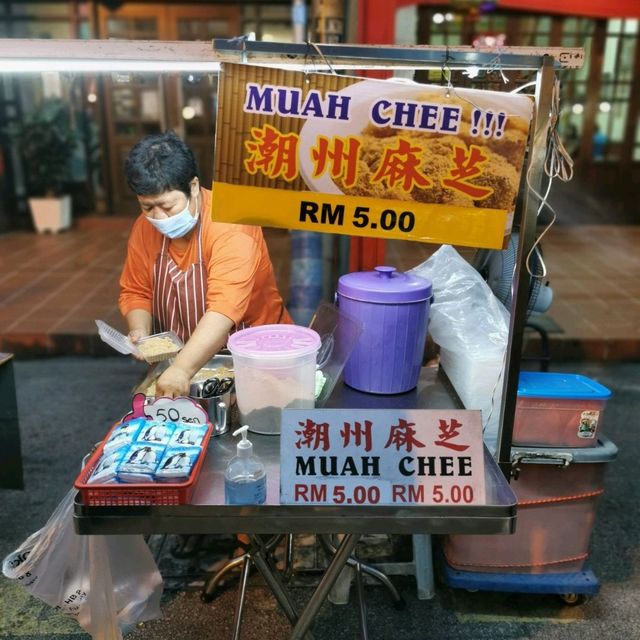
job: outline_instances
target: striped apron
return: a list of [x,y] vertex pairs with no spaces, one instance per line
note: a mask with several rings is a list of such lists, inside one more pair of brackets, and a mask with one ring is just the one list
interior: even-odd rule
[[168,253],[168,238],[163,237],[162,246],[154,265],[153,314],[153,333],[172,330],[183,342],[187,342],[206,310],[207,272],[202,257],[201,224],[198,220],[198,262],[194,263],[184,272],[180,270]]

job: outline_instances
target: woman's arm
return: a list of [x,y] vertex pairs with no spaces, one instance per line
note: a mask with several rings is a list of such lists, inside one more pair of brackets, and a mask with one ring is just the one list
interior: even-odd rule
[[226,342],[229,332],[234,325],[233,321],[221,313],[208,310],[198,323],[195,330],[183,348],[174,360],[170,367],[163,372],[156,382],[156,395],[171,397],[188,396],[191,378],[200,370],[205,363],[213,357]]
[[128,243],[127,254],[120,278],[119,308],[128,323],[129,331],[138,330],[145,336],[150,334],[152,329],[151,314],[152,310],[153,266],[159,247],[159,240],[146,228],[151,226],[144,220],[140,218],[134,224]]
[[149,336],[151,334],[152,326],[152,316],[147,310],[141,309],[133,309],[126,314],[126,319],[129,331],[129,337],[135,344],[140,338]]

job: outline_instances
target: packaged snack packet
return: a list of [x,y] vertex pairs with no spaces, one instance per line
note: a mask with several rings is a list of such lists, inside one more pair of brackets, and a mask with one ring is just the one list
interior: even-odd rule
[[119,466],[117,476],[119,481],[132,483],[139,482],[153,482],[153,475],[165,451],[165,446],[153,443],[135,442],[128,449]]
[[133,473],[119,472],[117,477],[116,482],[124,484],[135,484],[154,483],[155,480],[153,474],[137,473]]
[[102,455],[96,467],[87,481],[90,484],[94,483],[99,484],[109,483],[116,480],[119,465],[126,454],[128,450],[128,445],[124,445],[119,448],[114,450],[107,454]]
[[175,429],[176,425],[172,422],[165,422],[157,420],[147,420],[138,432],[135,441],[138,443],[142,442],[149,443],[159,444],[164,446],[168,444]]
[[207,425],[193,424],[178,423],[168,444],[169,447],[178,446],[200,446],[202,443],[206,434],[208,427]]
[[186,481],[188,479],[201,451],[201,447],[167,447],[163,456],[156,470],[155,475],[158,480],[175,482]]
[[123,446],[131,444],[135,439],[141,427],[147,422],[145,418],[136,418],[120,424],[115,427],[103,447],[103,454],[107,454]]

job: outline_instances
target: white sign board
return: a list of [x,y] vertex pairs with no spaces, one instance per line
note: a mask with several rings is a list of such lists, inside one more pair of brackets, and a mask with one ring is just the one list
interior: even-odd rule
[[331,409],[287,409],[282,412],[280,467],[280,504],[379,505],[420,504],[426,505],[467,504],[485,504],[484,459],[480,411],[446,410],[361,409],[357,410]]

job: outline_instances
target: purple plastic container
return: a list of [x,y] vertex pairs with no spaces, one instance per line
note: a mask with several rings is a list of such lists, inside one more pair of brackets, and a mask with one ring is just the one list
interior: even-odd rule
[[341,310],[363,323],[363,330],[344,368],[343,376],[346,384],[361,391],[382,394],[394,394],[408,391],[415,387],[419,377],[427,331],[429,308],[432,295],[432,283],[424,278],[399,272],[392,266],[378,266],[374,271],[350,273],[340,277],[337,290],[338,304]]

